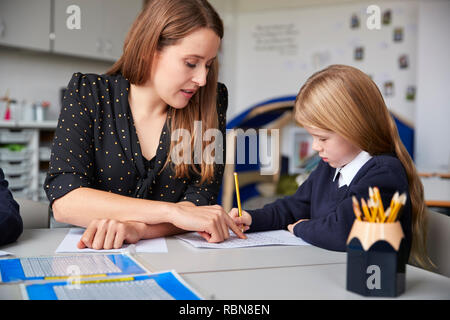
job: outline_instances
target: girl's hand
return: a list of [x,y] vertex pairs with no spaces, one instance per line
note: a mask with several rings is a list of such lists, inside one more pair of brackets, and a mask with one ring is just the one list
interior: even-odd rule
[[241,230],[245,231],[249,230],[250,226],[252,222],[252,218],[250,214],[247,212],[243,210],[242,210],[241,214],[242,213],[241,217],[239,217],[239,212],[237,208],[233,208],[228,214],[233,220],[236,225],[238,225]]
[[77,246],[79,249],[90,248],[98,250],[103,249],[118,249],[122,247],[124,243],[128,243],[133,244],[138,242],[141,238],[141,231],[145,224],[138,222],[124,222],[108,219],[103,219],[99,220],[93,220],[86,229]]
[[192,206],[179,203],[175,206],[171,216],[170,222],[178,228],[188,231],[196,231],[206,240],[213,243],[217,242],[221,242],[229,238],[229,228],[240,238],[245,239],[247,238],[220,205],[206,206]]
[[303,222],[303,221],[307,221],[310,219],[302,219],[293,224],[289,224],[287,227],[289,232],[290,231],[293,235],[294,233],[294,229],[297,224]]

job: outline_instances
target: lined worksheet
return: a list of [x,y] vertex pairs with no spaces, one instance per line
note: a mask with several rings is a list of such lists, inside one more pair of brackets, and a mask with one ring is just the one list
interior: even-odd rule
[[0,249],[0,256],[4,256],[11,255],[11,253],[5,251],[1,251]]
[[276,245],[295,246],[309,245],[308,243],[285,230],[277,230],[273,231],[258,232],[250,233],[246,233],[247,239],[240,239],[230,230],[230,238],[223,242],[219,243],[210,243],[201,237],[197,232],[193,232],[175,236],[175,237],[188,243],[197,248],[215,248],[219,249],[264,246]]

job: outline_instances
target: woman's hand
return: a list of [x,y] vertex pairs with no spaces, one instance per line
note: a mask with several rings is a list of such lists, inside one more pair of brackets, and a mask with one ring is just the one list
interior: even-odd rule
[[240,238],[245,239],[247,238],[220,205],[206,206],[195,206],[185,205],[181,204],[176,204],[172,213],[170,222],[177,227],[187,231],[197,231],[203,238],[209,242],[221,242],[229,238],[229,228]]
[[138,222],[124,222],[108,219],[102,219],[100,220],[92,220],[82,236],[77,246],[79,249],[90,248],[98,250],[101,249],[118,249],[122,247],[124,243],[135,244],[142,238],[141,233],[146,224]]
[[289,232],[290,231],[293,235],[294,233],[294,229],[297,224],[303,222],[303,221],[307,221],[310,219],[302,219],[293,224],[289,224],[287,227]]
[[252,218],[250,214],[247,212],[243,210],[242,210],[241,214],[242,213],[241,217],[239,217],[239,212],[237,208],[233,208],[228,214],[232,219],[236,225],[238,225],[241,230],[244,231],[250,230],[249,229],[252,222]]

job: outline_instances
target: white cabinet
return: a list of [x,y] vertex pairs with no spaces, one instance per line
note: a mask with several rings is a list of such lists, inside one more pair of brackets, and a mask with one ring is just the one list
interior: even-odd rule
[[[55,1],[54,30],[55,39],[54,40],[53,52],[113,61],[121,57],[123,44],[127,33],[133,22],[142,8],[142,0],[133,0],[129,1],[117,0],[60,0]],[[75,6],[79,13],[79,25],[71,24],[77,17],[76,11],[66,10],[71,6]]]
[[123,46],[126,36],[134,21],[142,9],[143,5],[143,0],[131,0],[126,1],[118,0],[103,0],[103,2],[107,1],[107,4],[104,4],[102,12],[103,22],[102,26],[103,30],[104,50],[105,55],[113,57],[116,61],[122,54]]
[[[0,45],[37,50],[111,61],[115,61],[121,56],[124,41],[127,33],[143,6],[143,0],[12,0],[0,0]],[[79,20],[79,25],[73,22]],[[78,10],[73,12],[72,8]]]
[[51,0],[0,0],[0,44],[8,46],[39,50],[50,51],[50,41],[49,37],[51,25]]
[[6,178],[9,184],[9,189],[12,191],[14,198],[25,198],[37,201],[49,202],[48,201],[43,188],[43,185],[49,165],[51,144],[57,123],[57,121],[44,121],[42,122],[0,122],[0,166],[3,170]]

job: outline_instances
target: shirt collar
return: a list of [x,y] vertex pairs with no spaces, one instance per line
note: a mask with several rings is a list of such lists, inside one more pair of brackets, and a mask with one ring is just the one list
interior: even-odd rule
[[344,166],[340,168],[336,168],[335,175],[334,173],[333,181],[335,181],[337,174],[340,173],[339,180],[339,187],[345,185],[349,186],[351,182],[363,165],[373,157],[365,151],[361,151],[353,160]]

